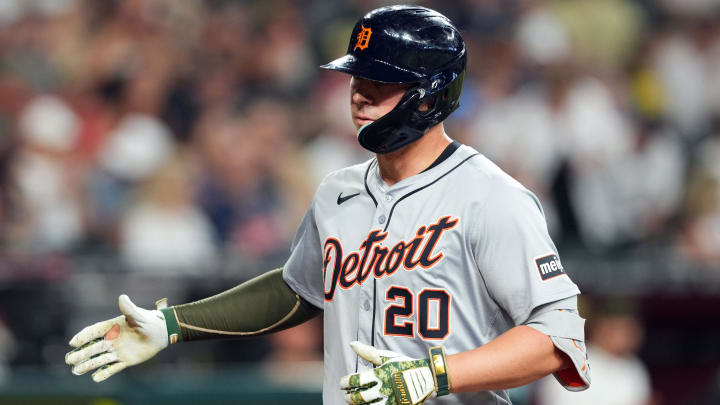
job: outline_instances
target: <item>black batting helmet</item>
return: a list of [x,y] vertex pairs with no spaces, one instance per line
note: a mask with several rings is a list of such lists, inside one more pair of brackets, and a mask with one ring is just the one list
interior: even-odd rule
[[[391,6],[374,9],[357,22],[352,32],[346,55],[320,67],[327,69],[339,71],[370,80],[388,83],[412,84],[394,109],[379,119],[360,128],[358,135],[359,143],[367,149],[376,153],[390,153],[424,136],[428,129],[447,118],[459,105],[466,63],[465,44],[460,34],[447,17],[433,10],[418,6]],[[425,102],[432,104],[427,111],[418,111],[418,107]]]

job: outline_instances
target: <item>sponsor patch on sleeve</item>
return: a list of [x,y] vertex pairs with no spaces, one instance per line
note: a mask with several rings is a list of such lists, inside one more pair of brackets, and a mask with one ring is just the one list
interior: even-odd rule
[[544,281],[548,280],[552,278],[566,274],[559,258],[556,254],[552,253],[547,255],[542,256],[535,259],[535,263],[541,278]]

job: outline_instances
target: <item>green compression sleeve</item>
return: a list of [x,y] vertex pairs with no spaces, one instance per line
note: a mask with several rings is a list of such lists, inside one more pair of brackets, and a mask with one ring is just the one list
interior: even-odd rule
[[246,337],[263,335],[289,328],[304,322],[323,312],[297,295],[282,279],[282,269],[276,269],[248,281],[231,289],[214,296],[191,303],[161,309],[165,316],[170,344],[178,341],[220,338]]

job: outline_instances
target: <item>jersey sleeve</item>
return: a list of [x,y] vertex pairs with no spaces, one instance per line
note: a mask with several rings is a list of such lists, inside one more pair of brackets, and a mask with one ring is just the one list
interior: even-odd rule
[[324,296],[322,276],[322,257],[318,230],[314,214],[315,200],[313,200],[303,218],[296,232],[291,248],[291,253],[283,268],[283,279],[297,294],[316,307],[323,308]]
[[555,378],[565,388],[570,391],[581,391],[589,388],[591,380],[588,356],[585,346],[584,327],[585,320],[580,316],[577,310],[577,296],[568,298],[545,304],[534,309],[525,324],[549,336],[556,347],[566,355],[572,362],[572,366],[554,373]]
[[565,272],[556,249],[548,233],[547,226],[541,206],[533,194],[519,185],[513,187],[503,184],[494,190],[481,207],[479,211],[477,224],[471,232],[474,237],[474,250],[475,259],[490,295],[506,312],[516,325],[524,324],[535,307],[579,294],[579,290]]

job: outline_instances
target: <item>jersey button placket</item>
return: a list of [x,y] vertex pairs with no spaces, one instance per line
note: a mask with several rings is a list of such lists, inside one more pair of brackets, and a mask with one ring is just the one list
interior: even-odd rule
[[[361,292],[358,298],[358,320],[359,320],[357,337],[359,341],[369,344],[372,342],[373,326],[373,314],[375,306],[373,302],[374,296],[374,287],[375,281],[372,274],[360,285]],[[384,203],[380,198],[374,213],[374,220],[371,229],[382,229],[386,220]],[[362,370],[372,368],[372,364],[367,362],[362,359],[358,359],[358,370]],[[377,330],[374,332],[377,334]]]
[[[370,344],[372,335],[373,309],[372,301],[373,297],[373,280],[371,275],[361,286],[361,292],[358,298],[358,308],[355,310],[358,311],[358,328],[357,339],[362,342]],[[360,370],[370,368],[362,359],[359,359],[358,366]]]

